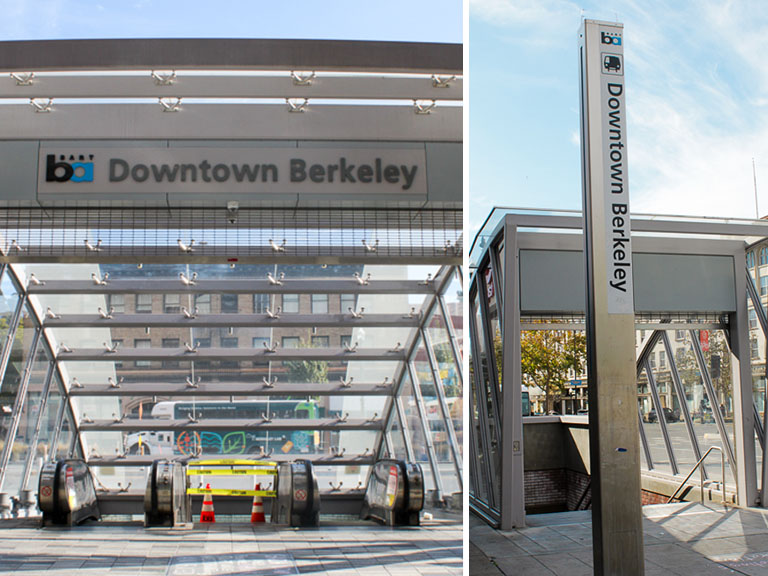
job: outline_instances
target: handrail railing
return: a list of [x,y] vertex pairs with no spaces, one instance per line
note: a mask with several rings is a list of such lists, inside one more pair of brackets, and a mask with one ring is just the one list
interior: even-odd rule
[[725,456],[722,448],[718,446],[711,446],[702,456],[694,466],[666,503],[670,503],[682,489],[698,467],[700,471],[700,499],[703,504],[704,500],[704,471],[701,465],[707,457],[714,449],[721,453],[721,478],[720,482],[722,490],[722,501],[723,505],[726,505],[725,472]]

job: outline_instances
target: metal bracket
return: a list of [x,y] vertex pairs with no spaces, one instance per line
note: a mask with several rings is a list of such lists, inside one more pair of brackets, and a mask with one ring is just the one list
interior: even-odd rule
[[414,108],[414,112],[419,115],[425,115],[430,114],[436,105],[436,100],[415,100],[414,98],[413,102]]
[[27,73],[10,73],[10,77],[14,80],[17,86],[32,86],[34,77],[34,72],[29,72]]
[[178,97],[159,97],[158,100],[159,104],[163,107],[163,112],[178,112],[181,108],[182,98]]
[[435,74],[431,76],[432,84],[433,88],[449,88],[451,83],[456,79],[456,75],[445,77]]
[[291,113],[303,113],[307,108],[309,99],[305,98],[286,98],[285,100],[288,107],[288,111]]
[[169,86],[175,84],[176,74],[174,70],[169,73],[165,72],[160,72],[152,71],[151,76],[154,81],[155,85],[160,86]]
[[52,111],[52,104],[53,100],[52,98],[42,99],[34,98],[30,98],[30,103],[34,109],[35,113],[48,113]]
[[316,72],[301,72],[291,71],[291,76],[294,86],[311,86],[313,83],[313,81],[316,77]]

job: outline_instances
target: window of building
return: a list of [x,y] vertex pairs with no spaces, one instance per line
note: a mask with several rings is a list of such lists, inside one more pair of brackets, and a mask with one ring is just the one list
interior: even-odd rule
[[[146,349],[151,348],[151,339],[134,339],[134,349]],[[135,360],[135,367],[149,367],[152,363],[148,360]]]
[[107,305],[108,309],[113,308],[115,313],[125,313],[125,295],[121,294],[112,294],[107,297],[108,304]]
[[760,281],[760,296],[764,296],[768,294],[768,275],[764,276],[761,276]]
[[758,320],[757,315],[755,310],[750,308],[748,311],[749,323],[749,329],[756,329],[758,325]]
[[152,313],[152,294],[137,294],[135,297],[135,313]]
[[675,333],[675,340],[678,341],[684,341],[685,339],[685,330],[676,330]]
[[221,313],[238,313],[238,294],[221,294]]
[[[195,338],[194,341],[196,345],[200,348],[211,348],[211,340],[210,336],[205,338]],[[206,370],[210,368],[211,364],[209,360],[195,360],[195,367],[202,370]]]
[[199,294],[195,296],[195,306],[200,314],[211,314],[211,294]]
[[[238,348],[238,337],[221,337],[220,342],[222,348]],[[239,366],[239,362],[236,360],[221,360],[219,364],[221,368],[228,369],[234,369]]]
[[[112,338],[112,341],[113,345],[117,345],[118,347],[122,347],[123,341],[122,339],[116,339]],[[122,368],[123,366],[123,362],[119,360],[115,360],[114,364],[115,368]]]
[[311,301],[311,312],[314,314],[328,314],[328,294],[312,294]]
[[345,344],[351,346],[351,335],[341,335],[340,338],[340,344],[343,348]]
[[299,313],[299,294],[284,294],[282,297],[282,311],[285,313]]
[[265,313],[270,304],[270,294],[253,294],[253,303],[254,313]]
[[756,360],[759,356],[759,350],[758,341],[756,338],[752,338],[751,340],[750,338],[750,344],[751,358]]
[[656,366],[656,363],[655,354],[651,354],[649,357],[649,361],[651,369],[655,370]]
[[755,263],[755,256],[753,251],[750,251],[746,253],[746,261],[747,265],[749,268],[753,268]]
[[760,249],[759,256],[759,264],[762,265],[768,264],[768,247],[763,247]]
[[[162,348],[180,348],[180,340],[177,338],[162,338]],[[179,360],[163,360],[163,368],[179,368]]]
[[319,348],[328,348],[330,344],[329,340],[329,336],[312,336],[311,341],[312,347]]
[[356,309],[356,295],[352,294],[342,294],[340,297],[340,310],[342,314],[348,312],[349,308]]
[[665,368],[666,366],[666,355],[665,351],[659,351],[659,364],[660,368]]
[[176,294],[167,294],[163,296],[163,305],[164,313],[180,313],[180,295]]
[[293,336],[284,336],[282,338],[281,347],[285,349],[294,349],[299,348],[300,342],[300,338]]

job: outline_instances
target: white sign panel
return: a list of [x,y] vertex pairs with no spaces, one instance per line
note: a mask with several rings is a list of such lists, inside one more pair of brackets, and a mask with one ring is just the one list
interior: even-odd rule
[[63,197],[69,194],[113,195],[147,193],[236,194],[300,194],[364,195],[395,194],[406,196],[427,195],[425,153],[422,149],[236,148],[41,148],[38,169],[38,195],[48,197]]
[[[591,195],[596,199],[602,196],[604,207],[604,247],[593,246],[595,258],[604,250],[607,288],[607,313],[612,314],[634,314],[634,309],[627,167],[625,86],[622,27],[608,24],[597,27],[597,34],[589,36],[586,62],[589,100],[599,95],[599,107],[593,102],[589,102],[590,118],[590,155],[599,154],[603,174],[591,174]],[[599,113],[599,118],[593,118],[594,111]]]

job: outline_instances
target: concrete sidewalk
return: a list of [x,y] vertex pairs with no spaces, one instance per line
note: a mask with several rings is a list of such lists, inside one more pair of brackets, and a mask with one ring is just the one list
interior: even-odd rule
[[[694,503],[644,506],[645,574],[651,576],[691,575],[702,576],[729,574],[768,575],[768,510],[709,507]],[[529,576],[547,575],[578,576],[592,575],[591,515],[588,511],[527,516],[528,527],[504,532],[496,530],[470,514],[470,576],[524,575]]]
[[112,524],[100,522],[72,528],[39,528],[39,519],[0,520],[0,575],[13,574],[54,576],[89,575],[130,575],[181,576],[248,575],[268,576],[310,574],[314,576],[441,576],[462,574],[462,524],[460,520],[426,520],[421,527],[388,528],[368,522],[350,522],[305,529],[276,526],[272,524],[218,524],[196,525],[192,531],[157,528],[146,529],[140,524]]

